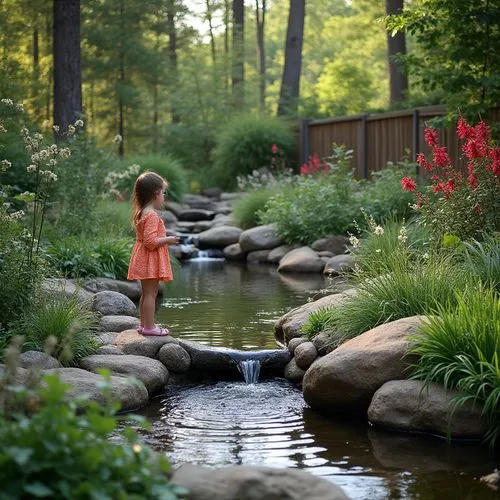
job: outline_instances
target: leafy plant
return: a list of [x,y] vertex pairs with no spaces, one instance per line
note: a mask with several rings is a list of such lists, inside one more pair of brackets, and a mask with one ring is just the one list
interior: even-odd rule
[[66,365],[75,365],[81,358],[95,353],[99,345],[95,338],[95,332],[98,324],[96,316],[78,302],[76,294],[69,299],[62,298],[46,299],[22,316],[18,329],[25,337],[24,350],[44,351],[48,338],[53,336],[56,340],[53,350],[53,355]]
[[437,304],[434,314],[429,317],[428,323],[422,326],[419,333],[413,337],[410,352],[418,356],[413,377],[428,382],[438,382],[450,389],[456,389],[464,393],[455,399],[455,405],[459,406],[468,401],[480,404],[488,423],[488,431],[485,437],[493,446],[500,435],[500,361],[500,302],[498,294],[492,289],[481,287],[469,290],[462,294],[457,291],[455,301]]
[[301,331],[309,338],[312,338],[321,332],[328,329],[330,326],[333,311],[334,307],[323,307],[311,313],[308,318],[306,323],[302,327]]
[[271,197],[275,194],[276,190],[269,188],[260,188],[262,189],[253,190],[247,193],[233,204],[233,219],[236,225],[241,228],[246,229],[257,226],[261,223],[260,214],[264,211],[266,204]]
[[499,291],[500,285],[500,233],[493,233],[495,234],[486,235],[483,241],[471,240],[473,241],[464,243],[464,257],[466,269],[470,271],[472,275],[477,277],[486,285]]
[[[116,431],[119,420],[114,414],[120,407],[110,399],[109,384],[102,386],[107,403],[103,406],[84,397],[67,398],[68,386],[61,381],[55,373],[44,377],[43,384],[32,390],[19,387],[5,389],[16,390],[18,409],[23,403],[30,411],[8,412],[0,406],[0,481],[2,485],[2,498],[9,500],[26,498],[77,499],[99,498],[104,499],[151,499],[174,500],[185,495],[185,490],[169,483],[166,475],[170,472],[170,465],[165,457],[155,454],[151,449],[140,442],[136,433],[129,427],[123,433],[123,443],[110,442],[110,433]],[[145,421],[135,415],[133,419],[145,425]]]
[[275,145],[283,152],[285,159],[290,157],[294,147],[294,139],[293,134],[288,124],[279,118],[267,116],[245,115],[239,115],[230,120],[220,131],[217,137],[214,153],[214,180],[222,187],[226,189],[236,188],[237,176],[250,174],[252,171],[271,166],[273,155],[272,146]]

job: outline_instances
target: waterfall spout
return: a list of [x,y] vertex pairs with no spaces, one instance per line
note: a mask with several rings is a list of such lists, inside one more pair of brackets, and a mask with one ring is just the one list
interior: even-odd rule
[[246,384],[254,384],[258,382],[260,371],[260,360],[254,359],[246,359],[244,360],[239,360],[237,363],[238,369],[243,376]]

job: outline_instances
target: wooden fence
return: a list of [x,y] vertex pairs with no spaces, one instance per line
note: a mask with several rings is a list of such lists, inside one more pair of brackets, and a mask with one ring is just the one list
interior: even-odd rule
[[[406,110],[369,115],[358,115],[337,118],[300,121],[298,135],[298,156],[301,163],[305,163],[312,154],[317,153],[323,158],[332,155],[332,143],[343,144],[354,151],[353,166],[358,178],[368,178],[371,172],[385,168],[388,162],[397,162],[406,157],[415,162],[418,152],[430,153],[424,139],[424,131],[429,120],[436,117],[443,117],[447,111],[446,106],[430,106]],[[440,143],[447,147],[452,161],[458,161],[461,156],[461,145],[454,128],[443,128],[439,131]],[[500,107],[492,110],[488,119],[500,122]]]

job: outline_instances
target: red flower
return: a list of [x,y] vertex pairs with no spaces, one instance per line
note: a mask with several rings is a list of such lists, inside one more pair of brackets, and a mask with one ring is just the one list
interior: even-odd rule
[[443,167],[444,167],[450,164],[450,160],[446,147],[436,147],[435,146],[433,155],[434,157],[434,161],[438,166]]
[[401,181],[401,185],[403,190],[410,192],[416,190],[417,186],[416,182],[410,177],[404,177]]
[[469,139],[463,147],[463,151],[467,158],[471,160],[477,158],[483,157],[486,153],[486,146],[480,142],[473,139]]
[[450,179],[443,187],[443,191],[444,193],[445,199],[449,199],[449,198],[454,190],[456,186],[454,180]]
[[469,162],[467,166],[469,174],[469,175],[473,173],[475,166],[472,162]]
[[430,172],[433,168],[433,165],[427,161],[424,154],[423,153],[419,153],[417,156],[417,163],[422,167],[423,167],[426,172]]
[[432,176],[431,175],[431,180],[434,182],[436,182],[440,180],[440,176],[436,174]]
[[477,178],[473,171],[472,173],[469,174],[468,181],[471,187],[475,188],[476,186],[477,188]]
[[477,141],[478,141],[484,144],[488,142],[489,142],[490,136],[490,131],[488,126],[482,119],[475,128],[474,126],[474,135]]
[[433,147],[437,146],[438,142],[438,135],[436,130],[432,128],[428,128],[426,129],[425,130],[425,140],[427,144],[429,147]]
[[444,190],[444,185],[443,183],[439,183],[434,186],[433,191],[435,193],[437,193]]
[[461,117],[460,117],[457,124],[457,134],[460,139],[466,139],[471,137],[474,132],[473,127],[469,126],[465,118]]
[[273,154],[277,154],[279,151],[279,149],[277,145],[275,144],[273,144],[271,150]]

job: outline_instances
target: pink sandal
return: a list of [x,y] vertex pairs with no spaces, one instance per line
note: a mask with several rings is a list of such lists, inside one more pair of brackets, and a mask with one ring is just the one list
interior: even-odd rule
[[143,327],[141,332],[140,333],[145,336],[166,336],[170,334],[169,330],[164,328],[156,324],[153,328],[148,329],[148,328]]

